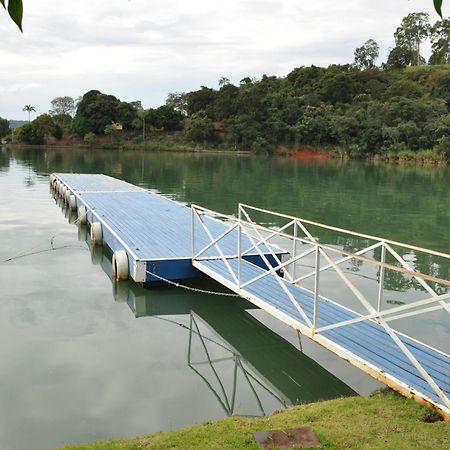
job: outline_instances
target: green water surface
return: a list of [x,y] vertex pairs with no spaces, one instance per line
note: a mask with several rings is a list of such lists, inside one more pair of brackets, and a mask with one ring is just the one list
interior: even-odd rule
[[[69,212],[58,206],[48,189],[48,174],[54,172],[104,173],[159,192],[183,203],[194,203],[228,214],[236,213],[239,202],[450,253],[450,169],[335,161],[321,162],[302,162],[263,157],[210,154],[86,150],[74,149],[1,149],[0,154],[0,357],[0,449],[37,449],[104,438],[123,437],[180,427],[233,414],[261,415],[291,404],[348,395],[367,394],[381,386],[369,377],[244,301],[171,289],[145,289],[132,283],[112,283],[109,252],[90,248],[86,241],[87,229],[69,224]],[[395,275],[386,278],[387,300],[405,302],[409,298],[422,298],[416,286]],[[428,342],[439,342],[448,353],[449,323],[436,314],[420,328]],[[414,255],[415,268],[448,279],[450,268],[443,260]],[[363,290],[373,291],[376,272],[354,265],[346,268]],[[324,241],[350,249],[359,248],[360,242],[325,232]],[[207,280],[194,281],[194,286],[221,291],[221,286]],[[334,280],[324,281],[324,289],[340,295]]]

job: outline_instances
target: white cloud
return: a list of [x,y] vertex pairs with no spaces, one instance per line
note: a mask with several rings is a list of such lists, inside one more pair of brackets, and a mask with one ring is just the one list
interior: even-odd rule
[[14,84],[7,84],[0,86],[0,94],[4,94],[13,93],[15,94],[22,91],[27,90],[38,88],[41,86],[37,83],[27,83],[23,84],[18,83]]
[[438,18],[433,11],[431,0],[390,1],[342,0],[338,2],[330,0],[299,1],[295,0],[230,0],[226,2],[211,0],[167,0],[163,3],[152,0],[94,0],[78,2],[75,10],[73,1],[66,0],[25,2],[24,34],[20,33],[0,10],[0,32],[2,36],[0,55],[0,116],[17,119],[23,117],[22,108],[24,104],[34,104],[39,114],[48,111],[52,97],[64,95],[78,96],[93,88],[113,94],[124,100],[141,99],[146,107],[163,103],[168,92],[196,89],[201,85],[216,85],[219,77],[226,76],[236,83],[245,76],[260,76],[264,73],[282,75],[301,65],[325,65],[352,62],[354,49],[371,37],[382,47],[382,59],[386,58],[388,47],[393,44],[393,32],[405,15],[414,11],[430,12],[432,22]]

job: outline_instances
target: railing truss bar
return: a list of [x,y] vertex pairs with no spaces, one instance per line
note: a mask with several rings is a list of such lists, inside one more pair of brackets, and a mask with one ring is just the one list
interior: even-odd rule
[[198,253],[195,255],[193,259],[196,259],[202,254],[208,250],[232,231],[240,225],[237,223],[228,229],[224,232],[218,237],[214,239],[214,242],[209,243],[207,246]]
[[[289,265],[294,263],[299,260],[315,251],[315,247],[311,249],[310,249],[294,258],[292,258],[273,268],[276,272],[283,268]],[[266,271],[241,285],[242,288],[247,286],[265,277],[271,273]],[[295,280],[294,279],[291,283],[291,284],[295,284]],[[289,282],[288,280],[285,281]]]
[[335,264],[333,259],[322,249],[319,250],[325,258],[333,267],[336,272],[350,289],[358,299],[365,307],[370,313],[376,313],[376,310],[354,284],[351,282],[340,268],[340,267]]
[[[264,254],[258,249],[260,248],[255,247],[260,256],[263,260],[267,266],[268,271],[272,273],[282,289],[296,308],[305,321],[311,329],[312,323],[298,303],[292,295],[271,265]],[[254,246],[255,244],[252,235],[247,235]]]
[[191,208],[194,208],[195,210],[202,211],[216,217],[211,217],[211,219],[215,220],[220,220],[215,218],[217,217],[221,217],[228,220],[229,221],[237,222],[238,220],[236,217],[217,212],[199,205],[195,204],[191,204]]
[[[387,316],[391,314],[398,313],[415,308],[428,305],[433,303],[440,302],[450,297],[450,293],[442,294],[439,298],[435,297],[431,297],[423,300],[418,301],[412,304],[403,305],[379,312],[377,311],[373,313],[355,318],[322,327],[317,329],[316,332],[322,332],[327,331],[356,323],[363,321],[370,320]],[[408,315],[421,314],[423,310],[418,310],[407,313]],[[397,316],[385,318],[386,321],[389,321],[402,318],[402,317]]]
[[319,248],[317,245],[315,248],[315,268],[314,289],[313,312],[313,333],[315,333],[318,320],[318,312],[319,294],[319,290],[320,268],[320,253]]
[[423,367],[421,364],[401,340],[397,335],[385,321],[383,318],[380,318],[380,323],[385,329],[394,341],[407,357],[410,361],[442,400],[447,407],[450,407],[450,401],[447,396]]
[[[382,307],[383,296],[384,290],[384,285],[385,269],[382,265],[380,268],[379,277],[379,284],[378,295],[377,310],[380,311]],[[381,244],[382,248],[381,249],[381,262],[385,264],[386,256],[386,247],[383,241]]]
[[[394,250],[390,245],[386,245],[387,249],[397,261],[399,261],[402,266],[408,270],[413,271],[413,268]],[[416,276],[414,276],[414,277],[424,289],[432,295],[434,296],[438,296],[438,295],[431,286],[430,286],[422,279]],[[447,303],[443,302],[442,305],[446,310],[449,314],[450,312],[450,308]]]
[[303,230],[307,236],[315,242],[319,249],[319,251],[332,266],[337,273],[358,299],[366,308],[369,312],[374,313],[376,311],[360,291],[356,287],[345,275],[338,265],[336,265],[335,261],[329,256],[323,248],[320,248],[320,244],[317,241],[309,232],[303,225],[300,221],[299,225]]
[[[227,260],[224,256],[222,251],[220,247],[216,242],[214,245],[218,251],[222,260],[223,260],[229,272],[233,278],[236,284],[239,284],[237,278]],[[215,240],[214,239],[206,225],[204,223],[200,216],[199,216],[196,211],[196,215],[201,225],[207,234],[211,241]]]
[[[406,269],[411,271],[415,271],[414,270],[393,248],[388,244],[386,244],[386,248],[397,261]],[[418,277],[414,276],[414,277],[422,286],[425,290],[431,294],[431,295],[436,296],[438,295],[424,280]]]
[[[372,246],[362,249],[354,254],[358,256],[375,249],[382,245],[380,242],[378,243],[372,245]],[[295,282],[299,282],[312,276],[315,274],[315,271],[312,271],[300,277],[295,280]],[[353,256],[346,256],[342,258],[334,262],[338,265],[343,263],[353,258]],[[320,272],[327,270],[333,266],[331,264],[327,264],[320,268]]]
[[[280,265],[282,264],[280,259],[278,257],[273,251],[270,245],[254,226],[255,224],[251,219],[245,210],[240,210],[244,214],[248,221],[248,222],[253,228],[256,233],[259,237],[261,243],[256,246],[254,241],[252,238],[251,240],[253,247],[260,253],[259,246],[262,242],[265,247],[267,247],[272,256],[279,266]],[[292,281],[292,277],[291,276],[287,271],[286,274],[290,280],[291,281]],[[248,237],[250,237],[250,234],[248,234]]]
[[[294,223],[293,231],[293,237],[294,237],[292,245],[292,257],[295,258],[297,254],[297,240],[296,240],[298,233],[298,225],[296,220],[292,222]],[[296,275],[296,267],[294,262],[291,269],[292,271],[292,276],[295,283]]]
[[[290,226],[295,222],[293,221],[290,222],[277,230],[271,232],[265,239],[266,242],[264,243],[268,243],[269,240],[275,236],[278,235],[284,230]],[[243,257],[245,255],[253,249],[253,247],[251,247],[242,253]],[[257,245],[260,245],[264,242],[261,240],[259,240]],[[268,230],[268,229],[264,227],[264,229]]]
[[[396,316],[385,318],[385,321],[388,322],[401,319],[412,316],[420,314],[424,314],[430,312],[436,311],[442,309],[446,309],[444,305],[450,306],[449,302],[442,306],[442,301],[440,305],[427,308],[402,314],[400,314]],[[438,349],[433,349],[436,350]]]

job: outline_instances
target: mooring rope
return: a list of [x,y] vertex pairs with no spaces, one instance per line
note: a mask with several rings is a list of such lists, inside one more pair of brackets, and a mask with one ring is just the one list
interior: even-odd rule
[[64,245],[64,246],[48,248],[49,249],[44,249],[15,256],[6,259],[1,261],[1,263],[5,263],[38,254],[59,250],[70,248],[77,249],[88,250],[87,248],[79,246],[73,245]]
[[196,292],[201,293],[215,295],[230,297],[240,297],[240,295],[239,294],[214,291],[197,288],[192,287],[181,284],[167,279],[163,277],[149,271],[145,271],[150,275],[151,275],[160,280],[179,288],[182,288],[187,290]]
[[[16,260],[42,253],[59,250],[69,248],[73,248],[77,249],[88,250],[88,249],[82,246],[70,244],[66,245],[58,246],[58,247],[54,245],[54,239],[63,232],[53,235],[50,239],[50,248],[43,249],[39,250],[33,250],[33,248],[28,252],[23,254],[21,253],[17,255],[13,256],[1,261],[1,263],[5,263]],[[72,224],[77,224],[80,219],[81,218],[77,218]]]

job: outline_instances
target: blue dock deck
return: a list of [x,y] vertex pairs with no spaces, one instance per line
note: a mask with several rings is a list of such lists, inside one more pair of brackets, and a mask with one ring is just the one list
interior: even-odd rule
[[[84,207],[86,211],[86,219],[89,224],[97,222],[102,226],[103,241],[112,251],[125,250],[127,254],[129,267],[129,275],[136,282],[157,282],[162,278],[175,281],[204,275],[192,266],[192,214],[190,208],[163,196],[128,183],[102,174],[70,174],[54,173],[54,181],[60,193],[65,188],[64,195],[73,195],[75,201],[74,208]],[[222,240],[222,248],[226,255],[235,255],[237,231],[233,231]],[[225,222],[208,217],[208,225],[216,238],[230,228]],[[245,257],[257,264],[261,264],[261,257],[255,252],[248,252]],[[198,239],[198,245],[203,246],[208,245],[208,236],[201,235]],[[217,252],[212,247],[206,254],[212,257],[217,256]],[[244,238],[243,245],[251,249],[251,242]],[[273,255],[266,254],[273,261]]]

